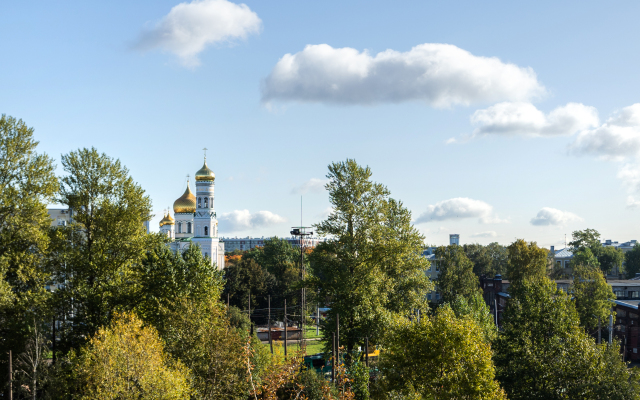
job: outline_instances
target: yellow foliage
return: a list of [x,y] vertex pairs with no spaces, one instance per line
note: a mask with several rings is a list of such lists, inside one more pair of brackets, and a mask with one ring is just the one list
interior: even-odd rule
[[164,351],[163,344],[154,328],[146,326],[133,314],[126,313],[117,315],[110,326],[101,328],[81,351],[76,364],[74,373],[78,376],[81,385],[82,399],[102,400],[121,399],[142,399],[167,400],[188,398],[191,392],[189,382],[189,370],[179,362],[171,360]]

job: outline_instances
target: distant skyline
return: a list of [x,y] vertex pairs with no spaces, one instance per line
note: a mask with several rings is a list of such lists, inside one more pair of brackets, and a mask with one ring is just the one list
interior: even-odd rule
[[289,227],[300,224],[300,195],[303,199],[303,225],[319,222],[331,209],[324,186],[328,163],[352,158],[371,167],[374,180],[387,186],[413,213],[414,222],[428,244],[447,245],[450,233],[461,234],[461,243],[510,243],[520,237],[543,246],[562,246],[573,230],[595,228],[606,238],[622,242],[640,238],[640,55],[636,16],[640,14],[640,3],[627,1],[610,4],[592,1],[518,3],[508,2],[327,1],[323,2],[205,0],[188,2],[154,1],[91,3],[72,1],[63,3],[15,2],[3,5],[0,87],[0,112],[23,120],[34,129],[40,149],[59,161],[61,155],[81,147],[92,147],[122,161],[152,199],[155,216],[150,225],[156,232],[163,213],[185,191],[187,174],[192,175],[201,167],[206,146],[209,167],[216,173],[216,207],[222,236],[289,236]]

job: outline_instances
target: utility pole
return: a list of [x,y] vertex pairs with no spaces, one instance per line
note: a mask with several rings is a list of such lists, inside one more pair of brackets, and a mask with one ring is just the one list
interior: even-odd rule
[[9,350],[9,400],[13,400],[13,379],[12,360],[12,352],[13,351]]
[[336,354],[339,360],[340,347],[339,334],[339,313],[337,313],[336,316]]
[[284,346],[284,350],[285,360],[287,356],[287,330],[287,313],[286,298],[284,301]]
[[316,336],[319,336],[319,305],[317,302],[316,313]]
[[365,340],[365,362],[367,369],[369,366],[369,348],[368,337],[366,337]]
[[271,333],[271,315],[270,298],[270,294],[268,297],[268,335],[271,354],[273,354],[272,331]]
[[609,319],[609,347],[612,343],[613,331],[613,316],[614,315],[610,314]]
[[335,382],[335,378],[336,358],[336,336],[335,332],[333,333],[332,334],[332,363],[331,380],[333,384]]

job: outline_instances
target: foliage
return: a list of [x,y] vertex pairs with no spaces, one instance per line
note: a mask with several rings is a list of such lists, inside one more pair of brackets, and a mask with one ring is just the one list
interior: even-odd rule
[[219,298],[223,283],[222,273],[203,256],[199,246],[194,245],[188,247],[184,250],[175,252],[170,249],[164,237],[159,234],[149,238],[152,247],[147,250],[141,263],[132,265],[132,281],[137,282],[130,298],[129,304],[135,304],[136,311],[145,321],[155,326],[161,326],[163,315],[162,309],[171,307],[179,299],[188,299],[195,302],[200,302],[213,298]]
[[477,325],[482,331],[483,336],[486,342],[490,343],[495,340],[498,334],[494,318],[491,314],[490,310],[480,293],[474,293],[471,297],[467,298],[461,295],[457,296],[450,306],[458,318],[461,318],[466,316],[471,318],[475,321]]
[[387,391],[393,391],[409,396],[418,394],[424,398],[451,399],[505,399],[504,393],[494,378],[494,370],[490,345],[484,340],[482,331],[470,316],[456,317],[454,312],[447,304],[438,308],[432,318],[423,318],[418,322],[403,318],[396,319],[385,342],[385,351],[380,360]]
[[[495,359],[498,378],[511,400],[526,399],[574,399],[615,398],[617,393],[629,385],[629,378],[637,379],[634,371],[629,371],[614,379],[610,375],[610,369],[623,370],[621,366],[622,360],[607,354],[606,346],[597,346],[593,339],[580,328],[578,314],[570,297],[565,293],[557,289],[554,282],[544,277],[522,281],[511,293],[511,298],[504,313],[502,331],[496,342]],[[604,390],[601,383],[609,384],[609,389]]]
[[143,223],[150,218],[151,203],[141,187],[132,180],[127,169],[121,163],[92,148],[75,151],[63,156],[62,163],[66,174],[63,178],[58,201],[72,211],[73,222],[67,227],[59,227],[51,232],[54,246],[49,263],[55,282],[64,283],[55,293],[56,306],[59,321],[63,319],[70,321],[62,335],[65,347],[76,346],[92,335],[99,327],[108,325],[112,312],[120,307],[128,308],[135,293],[136,266],[142,262],[154,237],[146,234]]
[[174,361],[165,354],[162,343],[155,329],[150,327],[144,327],[141,321],[132,314],[117,314],[108,328],[100,328],[80,353],[75,364],[75,372],[82,399],[183,399],[189,396],[189,371],[180,362]]
[[627,278],[632,278],[636,276],[636,274],[640,272],[640,243],[636,243],[630,251],[625,254],[625,265],[627,276]]
[[492,277],[498,274],[503,274],[506,272],[507,256],[507,252],[505,247],[494,242],[486,246],[479,244],[466,244],[462,246],[466,256],[470,259],[474,266],[472,271],[478,276],[483,276]]
[[575,306],[579,316],[581,326],[587,329],[598,327],[598,316],[602,322],[606,321],[611,311],[611,300],[616,298],[611,287],[607,282],[602,272],[599,268],[592,266],[582,266],[582,264],[577,264],[572,268],[574,277],[570,292],[575,297]]
[[469,299],[475,294],[480,292],[479,279],[473,272],[473,264],[467,257],[462,247],[454,244],[446,247],[442,246],[436,249],[436,259],[440,266],[440,272],[437,282],[438,289],[444,302],[453,302],[459,295]]
[[569,244],[571,251],[575,254],[572,263],[578,263],[582,265],[595,266],[600,267],[604,273],[610,273],[614,268],[621,272],[622,263],[624,260],[624,253],[619,249],[609,246],[603,246],[600,241],[600,233],[594,229],[586,229],[583,231],[573,231],[573,239]]
[[252,308],[256,308],[261,307],[258,302],[266,303],[267,296],[273,292],[276,285],[276,278],[252,258],[243,257],[239,262],[229,265],[225,270],[225,284],[223,296],[224,300],[229,295],[230,304],[241,309],[248,309],[249,305],[249,295],[251,295],[251,304]]
[[351,390],[353,392],[355,400],[369,400],[370,397],[368,385],[369,387],[370,370],[362,361],[357,360],[347,367],[347,376],[349,377]]
[[326,186],[333,211],[326,219],[315,226],[318,233],[329,236],[329,240],[318,245],[309,257],[311,276],[305,284],[309,288],[319,288],[319,296],[331,302],[331,308],[323,329],[325,343],[329,344],[336,325],[336,315],[340,318],[340,343],[346,345],[347,355],[368,336],[374,344],[378,340],[391,314],[416,309],[426,310],[427,306],[424,294],[432,289],[432,285],[425,273],[429,262],[421,256],[423,238],[411,224],[411,213],[402,203],[390,198],[387,188],[370,180],[371,170],[367,167],[361,167],[353,160],[350,159],[329,165],[329,182]]
[[[185,299],[178,299],[175,304],[164,312],[162,320],[167,321],[158,328],[166,344],[166,349],[172,356],[180,360],[193,372],[193,385],[198,399],[245,399],[249,392],[250,386],[246,362],[245,346],[247,337],[230,326],[225,316],[226,311],[218,301],[211,299],[196,302]],[[258,369],[265,367],[260,365]]]
[[546,276],[547,270],[547,249],[539,248],[535,242],[528,243],[520,238],[507,247],[508,256],[507,275],[511,285],[510,290],[521,283],[526,279],[538,279]]
[[249,316],[240,309],[234,306],[230,306],[228,310],[228,317],[230,325],[235,328],[242,332],[246,332],[250,331],[251,327],[251,321],[249,318]]
[[35,320],[33,326],[33,330],[26,344],[24,352],[18,355],[16,364],[15,377],[19,388],[30,398],[34,400],[42,397],[37,393],[42,392],[43,385],[47,383],[48,373],[48,367],[45,359],[49,352],[48,342],[43,335],[41,329]]
[[[20,120],[2,115],[0,119],[0,314],[0,354],[6,354],[10,348],[17,355],[25,349],[26,339],[34,329],[31,322],[35,319],[47,318],[47,304],[48,294],[45,287],[50,277],[41,267],[50,245],[47,232],[52,221],[47,212],[46,205],[55,195],[58,189],[58,182],[54,174],[55,167],[51,158],[36,151],[38,143],[33,136],[34,130]],[[6,376],[6,366],[2,364],[2,376]]]

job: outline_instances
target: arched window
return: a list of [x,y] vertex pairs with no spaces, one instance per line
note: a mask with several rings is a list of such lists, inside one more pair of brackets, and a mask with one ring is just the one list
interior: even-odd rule
[[[202,198],[198,197],[198,208],[201,208],[201,199]],[[206,205],[205,206],[206,208]]]
[[204,236],[208,236],[208,227],[205,226],[204,229]]
[[182,233],[182,223],[178,223],[178,233]]
[[207,208],[208,208],[208,198],[205,197],[204,200],[204,207]]
[[192,226],[191,228],[191,222],[188,222],[187,225],[187,233],[190,233],[188,234],[192,233],[191,230]]

